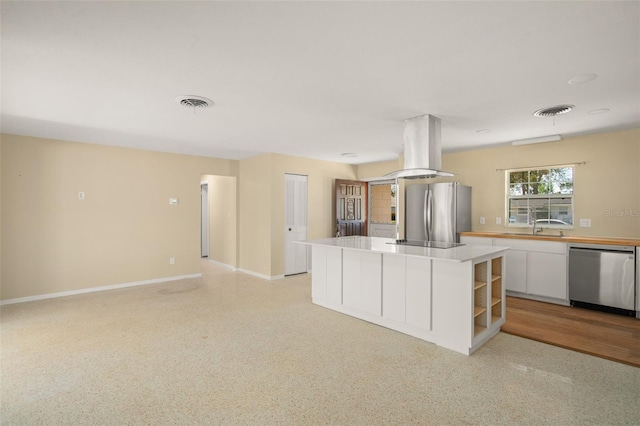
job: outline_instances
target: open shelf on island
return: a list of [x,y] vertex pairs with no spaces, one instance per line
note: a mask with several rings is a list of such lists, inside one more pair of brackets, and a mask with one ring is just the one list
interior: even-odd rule
[[491,327],[495,323],[504,318],[503,281],[503,257],[499,257],[490,260],[478,262],[473,265],[474,282],[473,301],[473,313],[474,337]]
[[490,311],[491,319],[491,324],[503,318],[503,304],[502,295],[503,291],[502,274],[502,267],[503,257],[491,259],[491,284],[490,288],[491,300],[491,313]]
[[474,318],[475,318],[484,313],[488,310],[487,309],[479,306],[474,306]]
[[489,265],[487,261],[474,264],[474,288],[473,297],[474,319],[474,337],[479,333],[483,332],[489,325],[488,311],[490,307],[488,303],[488,288],[487,284],[489,276]]

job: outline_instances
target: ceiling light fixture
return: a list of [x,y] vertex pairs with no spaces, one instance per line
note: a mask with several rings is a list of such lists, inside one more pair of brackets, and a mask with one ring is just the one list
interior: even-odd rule
[[356,158],[357,156],[357,154],[355,153],[341,153],[340,155],[345,158]]
[[548,135],[550,136],[546,136],[526,139],[512,141],[512,145],[516,146],[519,145],[524,145],[540,143],[558,141],[562,139],[563,138],[559,135]]
[[557,106],[539,109],[532,114],[537,117],[547,117],[554,116],[567,113],[574,109],[575,107],[574,105],[565,104]]
[[178,96],[175,100],[181,105],[188,108],[193,108],[195,112],[195,108],[208,108],[213,106],[214,102],[207,98],[199,96],[189,95],[185,95],[183,96]]
[[592,115],[596,115],[606,113],[610,111],[610,109],[608,108],[601,108],[599,109],[595,109],[588,112],[588,113]]
[[481,134],[491,133],[490,132],[492,131],[489,129],[480,129],[476,131],[476,133]]
[[585,83],[595,80],[598,76],[597,74],[593,73],[585,73],[587,74],[582,74],[574,77],[569,80],[568,79],[568,84],[573,85]]

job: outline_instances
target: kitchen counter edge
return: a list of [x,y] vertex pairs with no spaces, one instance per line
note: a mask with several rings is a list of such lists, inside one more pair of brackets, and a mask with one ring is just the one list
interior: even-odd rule
[[632,246],[640,246],[640,239],[630,238],[613,238],[597,237],[575,236],[562,236],[540,235],[535,235],[493,232],[483,232],[469,231],[460,233],[461,236],[512,239],[522,239],[538,241],[550,241],[572,243],[597,244],[609,245]]
[[357,236],[347,236],[349,237],[329,238],[296,242],[302,244],[336,247],[344,249],[368,251],[384,254],[391,254],[407,256],[412,256],[444,261],[457,262],[462,262],[473,260],[490,256],[507,251],[508,247],[477,245],[464,245],[447,249],[429,248],[389,244],[395,240],[389,238]]

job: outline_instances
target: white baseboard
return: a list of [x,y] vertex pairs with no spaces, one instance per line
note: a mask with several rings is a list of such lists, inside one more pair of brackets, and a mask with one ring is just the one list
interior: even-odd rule
[[143,285],[154,284],[185,279],[198,278],[203,275],[200,273],[187,275],[177,276],[140,281],[118,284],[68,291],[18,298],[4,300],[0,301],[0,306],[5,305],[55,298],[81,294],[103,291],[138,286]]
[[210,262],[215,264],[229,269],[233,271],[238,271],[238,268],[232,265],[228,264],[215,260],[208,258],[207,260]]
[[270,276],[262,274],[252,271],[240,268],[236,271],[243,273],[257,277],[262,279],[272,281],[270,280],[275,280],[284,278],[284,275],[280,275]]

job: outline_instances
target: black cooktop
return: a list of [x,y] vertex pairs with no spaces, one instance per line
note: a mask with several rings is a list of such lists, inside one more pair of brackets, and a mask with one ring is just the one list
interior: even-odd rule
[[389,242],[388,244],[392,244],[413,246],[429,248],[434,248],[445,249],[463,246],[464,244],[449,242],[428,241],[416,240],[410,240],[400,239],[393,242]]

